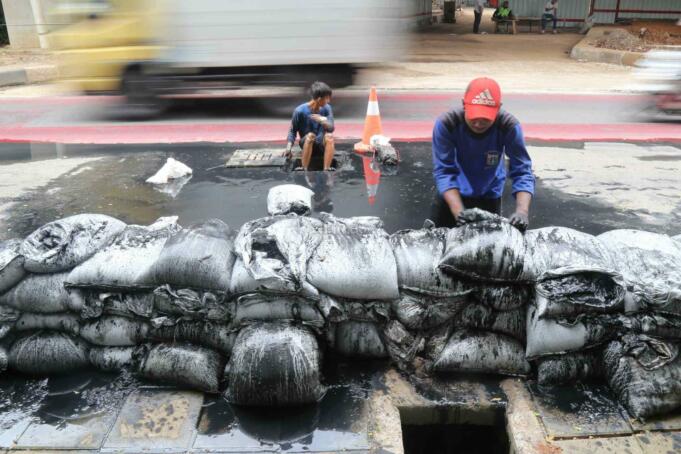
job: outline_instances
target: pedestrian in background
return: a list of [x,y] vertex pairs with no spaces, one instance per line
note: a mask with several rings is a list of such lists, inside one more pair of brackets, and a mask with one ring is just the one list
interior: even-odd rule
[[530,204],[535,190],[535,180],[532,170],[532,162],[525,145],[523,133],[518,121],[513,115],[501,110],[501,90],[496,81],[483,77],[471,81],[464,95],[462,107],[453,109],[439,117],[434,126],[432,143],[433,173],[437,192],[430,218],[437,227],[453,227],[459,224],[459,216],[465,208],[477,208],[501,215],[501,202],[507,176],[505,157],[509,159],[508,174],[512,181],[512,192],[515,199],[515,211],[510,218],[510,223],[523,232],[527,228]]
[[475,0],[474,9],[474,26],[473,31],[476,35],[480,33],[479,29],[484,9],[485,0]]
[[546,3],[542,17],[541,22],[541,33],[543,34],[545,33],[546,25],[548,20],[552,20],[553,24],[553,33],[556,34],[557,32],[557,19],[558,21],[557,12],[557,8],[559,0],[551,0]]

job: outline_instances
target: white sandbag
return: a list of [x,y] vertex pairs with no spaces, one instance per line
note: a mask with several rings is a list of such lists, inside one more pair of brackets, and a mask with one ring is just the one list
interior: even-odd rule
[[449,274],[475,280],[495,282],[514,282],[531,280],[530,276],[524,276],[526,246],[523,235],[505,219],[478,209],[464,210],[460,218],[467,222],[460,227],[450,229],[447,236],[445,252],[439,266],[444,271]]
[[25,275],[24,263],[25,259],[20,252],[20,248],[22,241],[18,239],[13,239],[0,242],[0,294],[5,292],[17,284]]
[[356,358],[377,359],[388,357],[388,353],[381,337],[380,330],[375,323],[355,321],[347,321],[336,324],[334,339],[334,350],[344,356]]
[[406,327],[396,320],[391,320],[385,327],[383,331],[383,339],[390,358],[394,362],[402,369],[408,369],[417,355],[424,350],[426,341],[425,337],[421,335],[415,335],[408,331]]
[[82,368],[89,366],[88,347],[86,343],[76,338],[63,333],[49,332],[37,332],[20,338],[13,343],[9,351],[9,368],[27,374],[41,375],[73,373]]
[[321,241],[309,260],[307,270],[307,280],[322,292],[339,297],[368,300],[379,299],[387,300],[399,298],[397,267],[387,234],[383,230],[347,229],[335,229],[327,230],[322,236]]
[[192,169],[184,164],[172,158],[168,158],[166,162],[157,173],[147,179],[146,182],[152,184],[165,184],[172,180],[187,176],[193,173]]
[[520,342],[512,338],[498,334],[464,329],[456,331],[452,334],[440,356],[433,365],[433,371],[438,372],[463,372],[496,374],[516,376],[527,376],[531,371],[531,366],[525,359],[523,348]]
[[503,284],[481,283],[467,283],[471,290],[469,298],[472,302],[486,306],[498,311],[511,311],[531,304],[534,298],[535,289],[533,285],[525,284]]
[[521,341],[525,341],[526,321],[526,316],[527,312],[526,308],[521,307],[517,309],[509,311],[496,311],[487,306],[475,304],[469,304],[461,310],[453,322],[454,326],[473,328],[479,330],[487,331],[504,334],[512,337]]
[[314,301],[309,300],[292,295],[249,294],[242,296],[237,300],[236,307],[236,313],[233,320],[233,324],[237,326],[258,321],[260,322],[289,321],[303,322],[312,326],[322,327],[326,321],[319,312]]
[[102,346],[132,346],[140,344],[148,340],[149,338],[150,325],[148,323],[125,317],[107,316],[98,320],[83,324],[80,332],[80,336],[92,344]]
[[126,224],[109,216],[98,214],[79,214],[48,223],[30,234],[21,245],[21,253],[25,258],[25,270],[36,273],[54,273],[68,270],[82,263],[107,246],[125,229]]
[[169,286],[162,286],[155,289],[153,293],[153,302],[155,310],[160,314],[198,320],[220,321],[226,323],[232,319],[234,314],[234,303],[227,300],[226,294],[208,291],[197,291],[189,289],[174,289]]
[[220,220],[214,219],[181,230],[168,238],[163,247],[157,259],[148,271],[148,275],[141,279],[145,282],[150,282],[158,285],[169,284],[174,287],[186,287],[200,289],[214,290],[226,292],[229,288],[234,257],[233,252],[233,241],[234,233],[229,226]]
[[157,318],[152,321],[152,329],[149,336],[154,340],[166,343],[188,343],[206,347],[216,350],[226,355],[231,353],[237,334],[237,330],[230,325],[208,321],[188,320],[169,320],[165,318]]
[[154,306],[154,295],[149,291],[132,293],[108,292],[87,289],[69,288],[70,302],[70,309],[75,312],[78,312],[83,319],[99,318],[103,315],[112,315],[128,317],[139,317],[148,319],[153,316]]
[[23,313],[16,322],[14,326],[16,331],[24,331],[41,330],[43,329],[62,332],[69,334],[73,336],[78,336],[80,331],[80,326],[79,319],[76,315],[70,314],[45,314]]
[[124,289],[122,290],[153,288],[154,284],[148,281],[149,271],[158,258],[167,239],[179,230],[179,225],[162,218],[158,222],[147,227],[132,225],[127,227],[110,246],[99,252],[91,258],[71,271],[67,279],[67,286],[76,287],[86,287],[106,289]]
[[465,293],[463,296],[441,297],[434,297],[404,290],[400,293],[400,298],[392,303],[392,310],[396,317],[403,325],[412,330],[428,330],[449,322],[456,318],[464,309],[468,303],[468,299]]
[[134,356],[138,347],[93,347],[89,348],[88,356],[90,363],[97,369],[104,372],[117,372],[123,369],[135,367],[136,363]]
[[603,364],[602,351],[599,349],[593,349],[585,352],[578,352],[561,355],[543,357],[537,360],[537,380],[540,385],[566,385],[578,382],[583,382],[602,379],[605,375]]
[[208,349],[187,345],[168,345],[160,344],[150,348],[147,354],[141,358],[138,368],[138,374],[145,378],[165,384],[170,383],[210,393],[218,393],[224,369],[224,361],[218,353]]
[[320,399],[325,391],[320,381],[321,375],[321,357],[316,339],[308,328],[276,323],[250,325],[243,329],[238,336],[229,365],[229,385],[225,396],[232,404],[248,406],[293,406],[314,403]]
[[621,276],[617,274],[611,275],[604,273],[578,273],[580,274],[564,275],[556,279],[546,279],[536,284],[535,303],[537,307],[537,316],[541,318],[574,318],[581,314],[604,314],[623,313],[625,304],[624,298],[626,294],[625,284]]
[[[308,261],[321,240],[322,222],[316,219],[289,215],[263,218],[246,223],[241,228],[235,240],[235,252],[241,260],[246,271],[257,283],[259,288],[281,291],[285,289],[288,293],[298,293],[312,297],[318,297],[318,291],[306,281]],[[231,290],[253,284],[246,282],[234,282],[234,276]],[[243,276],[239,270],[241,281]]]
[[613,257],[618,270],[623,276],[637,308],[660,312],[665,312],[681,315],[681,245],[669,236],[636,230],[614,230],[599,235],[598,239],[607,247]]
[[70,296],[64,286],[68,273],[57,273],[55,274],[35,274],[27,276],[10,290],[0,296],[0,305],[7,306],[23,312],[44,313],[58,313],[68,311],[70,306]]
[[299,215],[309,215],[311,211],[313,191],[303,186],[291,184],[286,184],[273,187],[268,191],[267,202],[267,208],[268,214],[272,216],[277,215],[285,215],[291,213]]
[[397,267],[398,281],[400,287],[411,291],[423,293],[433,296],[457,296],[471,291],[458,279],[452,278],[441,271],[438,266],[444,252],[446,236],[449,229],[441,228],[432,228],[416,230],[405,230],[397,232],[390,236],[390,242],[393,249]]

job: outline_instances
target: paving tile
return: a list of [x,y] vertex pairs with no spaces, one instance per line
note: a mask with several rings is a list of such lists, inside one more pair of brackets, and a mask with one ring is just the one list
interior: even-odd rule
[[19,439],[16,446],[21,449],[34,448],[83,449],[99,449],[116,418],[116,412],[108,414],[97,415],[77,421],[60,421],[51,423],[39,422],[32,422]]
[[622,408],[605,385],[578,385],[566,387],[553,387],[539,386],[534,382],[530,382],[528,387],[536,404],[537,410],[549,437],[556,438],[567,438],[597,435],[619,435],[632,434],[633,430],[627,419],[622,416]]
[[579,454],[610,454],[614,453],[619,454],[643,454],[644,452],[641,448],[637,439],[633,436],[623,436],[625,437],[592,438],[561,440],[553,441],[551,444],[562,449],[562,453]]
[[677,431],[671,432],[652,432],[637,434],[636,437],[640,446],[645,454],[678,454],[681,450],[681,432]]
[[[681,411],[676,411],[678,412],[649,419],[644,423],[631,418],[631,424],[635,431],[660,431],[658,430],[670,431],[681,430]],[[626,413],[624,417],[628,417],[628,413]]]
[[181,391],[172,391],[152,389],[141,389],[128,396],[112,429],[103,446],[104,451],[112,450],[133,452],[161,450],[165,451],[180,450],[186,450],[190,447],[196,433],[196,426],[203,401],[203,395],[197,392]]
[[0,429],[0,448],[9,448],[14,446],[20,437],[25,431],[31,423],[31,418],[27,417],[11,424],[8,427]]

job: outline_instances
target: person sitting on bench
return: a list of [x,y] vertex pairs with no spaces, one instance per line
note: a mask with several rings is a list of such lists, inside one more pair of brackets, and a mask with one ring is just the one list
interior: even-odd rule
[[559,0],[551,0],[547,2],[544,8],[544,12],[541,19],[541,33],[544,34],[546,29],[547,21],[552,21],[553,25],[553,33],[556,34],[557,32],[557,23],[558,19],[557,10]]
[[493,13],[492,19],[495,23],[495,32],[498,32],[499,25],[504,23],[508,24],[509,22],[513,27],[513,32],[515,35],[515,27],[514,20],[515,22],[515,17],[512,11],[509,6],[509,1],[504,1]]

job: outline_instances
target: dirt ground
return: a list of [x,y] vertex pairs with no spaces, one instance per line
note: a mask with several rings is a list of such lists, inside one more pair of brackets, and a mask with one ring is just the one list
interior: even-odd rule
[[45,65],[55,63],[55,59],[52,53],[46,50],[37,49],[35,50],[20,50],[12,49],[8,46],[0,46],[0,67],[11,66]]
[[594,43],[595,47],[638,52],[645,52],[656,46],[665,45],[681,45],[681,26],[676,25],[676,21],[636,21],[629,25],[619,25],[612,26],[613,30],[612,34]]

